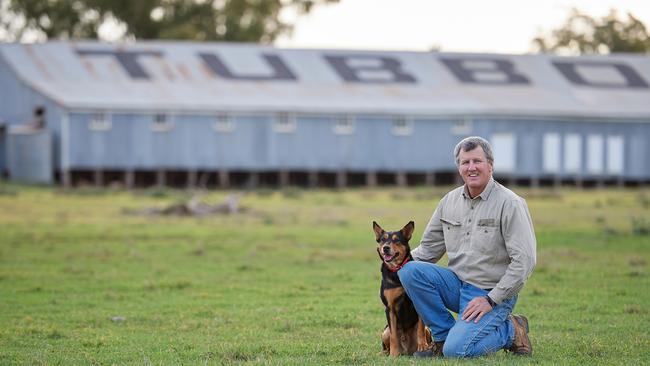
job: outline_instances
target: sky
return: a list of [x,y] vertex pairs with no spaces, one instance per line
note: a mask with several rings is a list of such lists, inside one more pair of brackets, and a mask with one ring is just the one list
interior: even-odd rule
[[347,0],[341,0],[336,4],[318,6],[309,14],[297,17],[291,13],[284,14],[285,19],[294,21],[295,27],[292,36],[284,36],[276,40],[275,46],[294,48],[316,48],[427,51],[435,48],[445,52],[479,52],[521,54],[532,51],[531,40],[537,36],[547,34],[564,23],[573,7],[593,17],[606,16],[612,8],[618,10],[620,19],[626,19],[629,11],[650,29],[650,0]]

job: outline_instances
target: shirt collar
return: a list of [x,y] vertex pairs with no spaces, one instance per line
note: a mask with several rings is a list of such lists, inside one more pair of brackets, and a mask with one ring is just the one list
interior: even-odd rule
[[[475,198],[481,197],[482,200],[488,200],[488,199],[496,184],[496,183],[493,178],[490,178],[490,179],[484,190],[476,197]],[[466,184],[463,189],[463,197],[469,199],[471,199],[467,189],[467,188]]]

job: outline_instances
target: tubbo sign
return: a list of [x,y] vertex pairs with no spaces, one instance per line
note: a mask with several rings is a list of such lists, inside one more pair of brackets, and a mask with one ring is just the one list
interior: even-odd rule
[[[325,52],[322,57],[341,81],[349,83],[419,83],[416,75],[404,69],[399,58],[377,55],[329,55]],[[599,88],[646,88],[650,87],[640,74],[631,67],[622,62],[606,61],[591,61],[570,60],[550,62],[564,78],[572,85]],[[495,57],[480,57],[436,57],[460,83],[495,85],[531,85],[531,80],[517,68],[513,61]],[[260,60],[269,71],[266,75],[262,74],[238,73],[230,69],[221,56],[215,53],[198,52],[197,56],[212,74],[212,76],[230,80],[253,81],[299,81],[299,77],[279,55],[264,53],[258,55]],[[105,56],[114,57],[132,79],[152,79],[142,64],[137,61],[139,57],[149,57],[164,58],[164,51],[111,51],[76,49],[77,54],[81,56]],[[581,72],[588,72],[591,70],[617,74],[619,80],[611,81],[586,78]]]
[[650,60],[647,56],[625,55],[583,57],[563,57],[544,55],[450,54],[443,53],[280,49],[258,45],[148,42],[118,45],[91,42],[75,43],[55,42],[35,45],[13,44],[0,45],[0,56],[25,82],[63,105],[74,108],[93,108],[213,110],[235,110],[434,114],[474,113],[634,117],[647,118],[650,114]]

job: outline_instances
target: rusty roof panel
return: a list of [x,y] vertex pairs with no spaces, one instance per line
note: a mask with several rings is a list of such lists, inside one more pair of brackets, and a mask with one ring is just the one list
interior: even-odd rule
[[69,108],[207,111],[237,110],[246,111],[288,111],[428,114],[484,114],[650,117],[650,57],[641,55],[622,55],[579,57],[561,57],[549,55],[518,55],[372,51],[281,49],[260,45],[181,42],[145,42],[122,44],[94,42],[50,42],[41,44],[0,44],[0,54],[20,80]]

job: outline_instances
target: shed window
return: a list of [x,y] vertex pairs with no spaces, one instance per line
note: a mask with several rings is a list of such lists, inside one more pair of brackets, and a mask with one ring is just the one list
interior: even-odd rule
[[451,128],[451,133],[454,135],[467,135],[471,134],[473,129],[473,125],[472,120],[468,118],[463,118],[465,119],[461,119],[453,121]]
[[334,125],[333,130],[335,134],[344,135],[349,135],[354,133],[354,117],[350,116],[342,116],[337,118]]
[[216,116],[212,126],[215,131],[221,133],[229,133],[235,130],[235,126],[234,122],[231,116],[227,115],[220,115]]
[[283,113],[276,116],[273,126],[273,130],[278,133],[294,133],[297,127],[295,117],[286,113]]
[[612,174],[622,174],[624,169],[624,139],[622,135],[607,136],[607,173]]
[[516,141],[515,136],[511,133],[498,133],[491,136],[491,144],[494,150],[494,170],[499,173],[511,173],[515,171],[516,167]]
[[111,129],[112,125],[111,120],[107,114],[102,112],[92,113],[88,126],[89,129],[95,131],[106,131]]
[[602,135],[590,134],[587,138],[587,171],[592,174],[598,174],[603,172],[604,154],[604,144]]
[[393,123],[392,129],[391,131],[393,135],[398,136],[407,136],[412,135],[413,131],[413,121],[404,117],[401,117],[394,120]]
[[560,137],[558,133],[548,133],[543,135],[543,168],[544,172],[549,173],[558,173],[560,168]]
[[582,161],[582,140],[580,134],[566,134],[564,141],[564,166],[565,172],[570,173],[579,173],[581,169]]
[[171,120],[167,114],[155,114],[153,120],[151,127],[152,131],[157,132],[167,132],[173,129],[173,124]]

